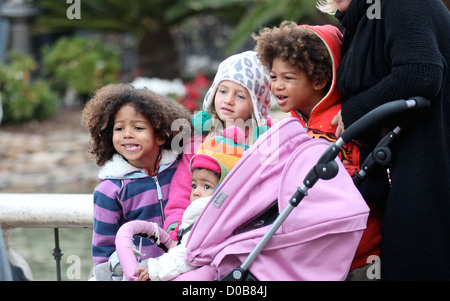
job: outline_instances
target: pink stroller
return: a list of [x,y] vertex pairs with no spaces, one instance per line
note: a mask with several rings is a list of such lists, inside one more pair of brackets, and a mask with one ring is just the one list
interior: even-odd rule
[[280,280],[345,280],[368,218],[369,208],[337,156],[345,142],[355,139],[370,126],[387,115],[422,105],[419,100],[397,101],[394,105],[388,104],[387,108],[380,107],[362,118],[343,133],[340,139],[331,145],[325,140],[311,138],[293,117],[279,122],[260,137],[254,145],[249,148],[217,189],[193,226],[186,247],[185,262],[197,268],[179,276],[173,280],[259,280],[263,281]]
[[[288,206],[292,196],[298,194],[297,187],[307,175],[310,170],[330,145],[327,141],[320,139],[313,140],[295,118],[289,118],[281,121],[260,137],[254,145],[249,148],[217,190],[192,229],[191,236],[186,245],[187,251],[186,261],[191,265],[212,267],[216,272],[210,280],[220,279],[242,263],[257,245],[277,216]],[[367,221],[369,209],[339,159],[332,161],[338,174],[328,181],[318,181],[313,189],[306,195],[298,209],[286,219],[274,233],[269,235],[270,240],[252,262],[251,275],[259,280],[344,280],[347,274]],[[204,267],[181,276],[179,280],[208,280],[202,276],[211,277],[209,271],[204,275]],[[243,271],[239,278],[245,276]]]

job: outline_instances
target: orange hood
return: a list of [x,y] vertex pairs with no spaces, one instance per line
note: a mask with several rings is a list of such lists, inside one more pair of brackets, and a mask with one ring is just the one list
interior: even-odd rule
[[[333,75],[331,86],[329,91],[319,103],[312,110],[307,126],[308,130],[316,129],[328,133],[335,133],[336,127],[331,125],[331,121],[340,109],[340,99],[341,97],[336,85],[336,76],[341,57],[342,34],[337,27],[330,25],[318,25],[314,26],[308,25],[299,25],[299,27],[305,27],[315,32],[325,43],[332,57],[333,71],[332,75]],[[291,115],[299,119],[301,123],[305,126],[305,121],[295,110],[291,110]]]

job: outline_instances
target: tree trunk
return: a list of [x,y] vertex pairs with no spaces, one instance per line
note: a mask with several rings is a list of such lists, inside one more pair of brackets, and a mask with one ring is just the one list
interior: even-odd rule
[[173,79],[179,77],[178,55],[174,39],[167,28],[157,32],[149,32],[143,37],[138,46],[139,62],[139,66],[142,76],[151,78],[154,77],[165,79]]

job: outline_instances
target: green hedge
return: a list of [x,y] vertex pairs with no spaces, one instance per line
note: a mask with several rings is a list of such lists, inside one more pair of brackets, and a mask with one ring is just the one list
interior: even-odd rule
[[44,119],[55,115],[58,98],[57,94],[52,91],[49,84],[43,80],[31,81],[31,72],[37,69],[37,63],[31,57],[22,55],[15,53],[10,53],[10,57],[11,61],[7,64],[0,62],[0,89],[3,105],[3,122],[18,122],[33,119]]
[[49,79],[55,89],[63,94],[67,88],[72,88],[79,94],[89,94],[94,90],[99,88],[107,84],[117,82],[120,67],[119,54],[115,49],[100,40],[86,37],[77,36],[73,37],[65,37],[61,38],[52,46],[47,46],[42,49],[43,59],[43,69],[45,77]]

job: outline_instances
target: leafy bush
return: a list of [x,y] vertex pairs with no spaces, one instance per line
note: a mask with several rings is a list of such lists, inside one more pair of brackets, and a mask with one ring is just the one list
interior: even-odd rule
[[52,47],[48,46],[42,48],[43,58],[43,69],[45,76],[50,79],[56,90],[62,93],[68,88],[72,88],[79,94],[89,94],[94,90],[107,84],[116,82],[118,73],[120,69],[119,54],[110,46],[99,40],[85,37],[76,36],[74,37],[64,37],[59,39]]
[[11,61],[7,65],[0,62],[0,89],[3,105],[3,122],[17,122],[35,118],[40,119],[44,119],[52,116],[56,113],[57,95],[51,89],[49,84],[42,80],[31,81],[30,76],[31,72],[37,68],[37,63],[31,57],[22,55],[15,53],[10,54]]

